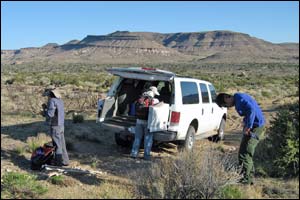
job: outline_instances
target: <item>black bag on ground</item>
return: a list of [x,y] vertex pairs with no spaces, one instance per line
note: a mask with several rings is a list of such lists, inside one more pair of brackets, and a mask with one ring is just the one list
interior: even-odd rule
[[144,96],[146,95],[142,96],[137,100],[136,105],[135,112],[136,110],[136,115],[137,119],[146,120],[148,119],[149,107],[151,105],[153,105],[153,98],[149,96]]
[[47,164],[51,164],[51,162],[54,158],[55,150],[56,147],[54,146],[52,142],[48,142],[50,143],[45,143],[44,145],[39,147],[32,153],[31,158],[31,169],[34,170],[40,170],[42,166],[42,165]]

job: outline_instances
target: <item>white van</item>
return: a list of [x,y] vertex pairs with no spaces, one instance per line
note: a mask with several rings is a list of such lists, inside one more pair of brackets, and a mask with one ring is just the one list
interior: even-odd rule
[[[184,149],[191,150],[193,146],[195,139],[207,138],[209,137],[215,141],[223,140],[227,109],[219,106],[215,103],[216,93],[214,86],[209,82],[192,78],[178,76],[172,72],[168,71],[150,68],[131,68],[116,68],[106,69],[112,74],[118,76],[116,80],[111,87],[104,102],[99,121],[104,125],[114,128],[116,143],[120,145],[130,145],[134,139],[134,130],[136,119],[134,112],[134,103],[142,93],[144,89],[152,85],[157,87],[160,95],[156,97],[160,100],[160,104],[156,106],[150,107],[149,114],[148,127],[154,134],[154,142],[158,143],[165,142],[174,142]],[[155,113],[155,117],[151,116]]]

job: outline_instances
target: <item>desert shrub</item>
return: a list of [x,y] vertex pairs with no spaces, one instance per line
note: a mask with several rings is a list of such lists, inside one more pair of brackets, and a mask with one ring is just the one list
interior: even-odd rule
[[271,126],[267,133],[269,133],[267,137],[258,147],[258,159],[264,166],[268,172],[271,176],[290,177],[295,177],[299,176],[299,104],[298,102],[295,104],[287,105],[280,109],[277,115],[271,122]]
[[51,83],[51,81],[48,77],[44,76],[39,79],[39,84],[43,86],[50,85]]
[[267,170],[266,172],[266,168],[260,165],[258,165],[257,167],[256,165],[255,171],[255,175],[261,177],[265,178],[269,176]]
[[14,82],[19,83],[25,83],[25,79],[27,75],[24,73],[17,73],[13,79],[14,79]]
[[279,175],[290,176],[288,175],[295,176],[299,176],[299,104],[294,104],[296,105],[291,105],[287,107],[280,111],[276,119],[272,122],[270,142],[272,142],[275,147],[279,147],[276,152],[274,162],[274,166],[278,167]]
[[84,116],[80,114],[74,114],[73,117],[73,123],[83,123],[84,119]]
[[97,157],[93,157],[92,159],[91,166],[93,169],[96,169],[98,164],[98,160]]
[[1,179],[1,199],[9,198],[16,199],[37,198],[40,196],[38,195],[44,194],[48,189],[37,181],[35,176],[32,175],[15,172],[9,172],[5,174],[4,174],[2,178]]
[[141,197],[152,198],[183,199],[200,198],[213,198],[217,197],[219,189],[227,185],[234,184],[241,178],[240,172],[237,168],[235,162],[236,158],[226,154],[219,153],[211,149],[206,151],[188,153],[184,152],[180,153],[176,158],[165,158],[148,169],[142,169],[135,174],[133,180],[137,180],[137,192]]
[[117,184],[113,182],[109,181],[103,180],[98,188],[100,189],[97,192],[97,199],[134,199],[136,198],[132,192],[131,185],[125,184]]
[[272,93],[268,91],[262,91],[261,94],[263,97],[270,98],[272,95]]
[[64,185],[64,177],[61,175],[56,175],[58,176],[54,176],[50,177],[49,181],[53,184],[58,185]]
[[18,155],[23,155],[25,153],[26,149],[27,148],[22,145],[21,147],[21,145],[17,145],[14,150]]
[[51,139],[51,138],[44,133],[40,133],[36,136],[38,137],[28,137],[26,141],[27,143],[29,152],[31,153],[37,148],[40,146],[42,146],[46,143],[52,140]]
[[56,176],[51,176],[48,180],[50,183],[54,185],[67,187],[76,185],[76,181],[69,176],[59,175],[54,175]]
[[34,150],[40,146],[40,142],[35,138],[33,137],[29,137],[27,140],[28,147],[29,147],[28,149],[30,153],[34,152]]
[[220,199],[243,199],[243,196],[241,190],[237,187],[233,185],[228,185],[220,189],[218,193],[219,193],[218,195]]

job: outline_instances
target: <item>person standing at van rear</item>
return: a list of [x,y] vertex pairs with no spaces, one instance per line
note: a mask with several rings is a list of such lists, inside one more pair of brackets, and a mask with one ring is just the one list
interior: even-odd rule
[[151,86],[148,91],[147,91],[143,93],[141,98],[138,99],[136,111],[136,116],[137,118],[135,132],[135,139],[132,148],[130,156],[133,158],[135,158],[138,156],[141,140],[144,135],[144,159],[146,160],[150,160],[150,154],[152,146],[153,140],[153,133],[150,133],[147,127],[147,123],[149,110],[149,106],[152,105],[159,103],[159,100],[155,98],[154,99],[155,95],[159,95],[159,94],[156,87],[155,86]]
[[64,104],[60,94],[58,90],[56,89],[47,89],[43,94],[43,96],[48,96],[48,101],[47,105],[43,104],[43,116],[46,117],[47,121],[49,120],[50,126],[50,133],[53,143],[56,147],[55,160],[54,164],[58,166],[67,166],[69,163],[69,159],[66,147],[64,135]]
[[236,110],[240,116],[244,116],[243,123],[244,123],[242,140],[240,145],[239,154],[239,163],[242,167],[243,178],[239,181],[244,184],[253,184],[254,167],[253,158],[255,151],[255,149],[260,140],[263,136],[265,131],[265,119],[260,107],[257,103],[252,97],[247,94],[243,93],[235,93],[233,96],[225,93],[219,93],[216,99],[216,103],[221,107],[231,107],[235,106]]

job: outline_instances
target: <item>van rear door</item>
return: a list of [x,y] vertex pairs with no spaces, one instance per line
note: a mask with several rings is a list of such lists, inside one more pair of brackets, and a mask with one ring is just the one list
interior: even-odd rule
[[114,116],[117,109],[115,105],[118,105],[116,104],[115,103],[116,99],[116,95],[117,89],[122,80],[122,78],[120,77],[118,77],[113,84],[110,89],[108,93],[106,98],[104,99],[103,106],[100,117],[99,121],[102,122],[106,119],[104,118],[110,118]]
[[[103,105],[103,109],[100,116],[100,120],[98,121],[102,122],[108,118],[111,118],[115,116],[118,109],[118,103],[116,102],[117,96],[117,88],[122,84],[122,80],[125,79],[145,80],[148,81],[172,81],[175,75],[173,72],[151,68],[142,68],[132,67],[130,68],[112,68],[106,69],[108,72],[114,75],[119,77],[114,83],[111,88],[105,100]],[[167,116],[165,117],[168,117],[168,113],[166,114]]]
[[107,69],[107,71],[114,75],[119,76],[125,78],[136,79],[140,80],[157,81],[169,81],[173,79],[175,75],[173,72],[151,68],[140,68],[133,67],[129,68],[113,68]]

